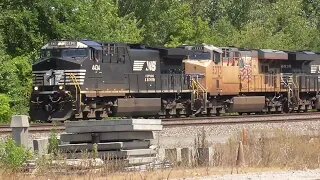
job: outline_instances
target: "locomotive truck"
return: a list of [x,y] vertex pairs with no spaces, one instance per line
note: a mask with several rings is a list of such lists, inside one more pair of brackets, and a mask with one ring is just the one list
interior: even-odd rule
[[244,49],[232,47],[216,47],[211,45],[183,46],[175,48],[150,47],[138,44],[108,43],[97,42],[88,40],[74,41],[52,41],[42,47],[40,59],[32,66],[33,80],[33,89],[30,101],[30,115],[32,120],[49,121],[60,121],[82,119],[100,119],[111,116],[124,117],[168,117],[210,116],[233,112],[242,114],[305,112],[312,109],[316,110],[320,109],[319,92],[320,54],[308,51],[290,52],[266,49]]

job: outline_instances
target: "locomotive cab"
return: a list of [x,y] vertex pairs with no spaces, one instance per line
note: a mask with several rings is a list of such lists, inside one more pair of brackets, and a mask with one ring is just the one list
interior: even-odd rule
[[88,62],[98,61],[101,56],[101,44],[89,41],[52,41],[41,48],[39,61],[32,66],[33,80],[33,90],[30,101],[30,115],[33,120],[47,121],[56,120],[63,120],[71,118],[74,110],[80,110],[80,92],[85,80],[87,69],[84,65]]

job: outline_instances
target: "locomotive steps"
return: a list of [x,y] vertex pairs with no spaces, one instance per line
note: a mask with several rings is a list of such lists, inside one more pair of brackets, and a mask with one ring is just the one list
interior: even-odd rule
[[149,140],[154,139],[153,131],[158,131],[162,130],[161,120],[157,119],[123,119],[121,120],[107,120],[97,121],[97,120],[65,122],[65,129],[66,133],[61,135],[60,140],[61,138],[62,144],[58,146],[62,152],[66,153],[67,157],[76,159],[81,158],[84,152],[88,152],[88,156],[91,157],[95,156],[107,160],[120,160],[127,165],[147,164],[152,162],[155,160],[156,152],[152,147]]

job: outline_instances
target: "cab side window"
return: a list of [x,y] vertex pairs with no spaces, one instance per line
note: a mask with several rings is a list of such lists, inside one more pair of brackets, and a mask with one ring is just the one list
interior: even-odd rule
[[215,64],[219,64],[221,61],[221,57],[222,57],[220,53],[214,52],[213,51],[213,56]]
[[102,53],[100,50],[92,49],[91,48],[90,58],[91,60],[99,62],[97,61],[101,61],[102,56],[101,52]]
[[95,50],[94,53],[94,60],[98,62],[99,61],[101,61],[101,51],[99,50]]

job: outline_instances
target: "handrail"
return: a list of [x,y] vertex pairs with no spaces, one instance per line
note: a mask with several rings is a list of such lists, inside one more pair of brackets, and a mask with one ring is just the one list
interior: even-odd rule
[[[201,92],[202,94],[203,92],[203,96],[205,96],[204,95],[207,91],[199,82],[194,79],[190,80],[192,81],[192,86],[193,92],[194,90],[197,95],[198,98],[199,94],[199,89]],[[204,97],[202,97],[204,98],[206,97]]]
[[[72,81],[73,81],[74,85],[76,89],[76,102],[78,99],[77,100],[78,97],[78,93],[77,89],[78,89],[80,94],[81,90],[81,89],[80,85],[75,76],[73,73],[69,73],[70,76]],[[81,102],[81,96],[80,98],[80,104]]]
[[193,79],[192,80],[192,85],[194,85],[197,89],[201,89],[202,91],[206,91],[206,89],[197,81]]

